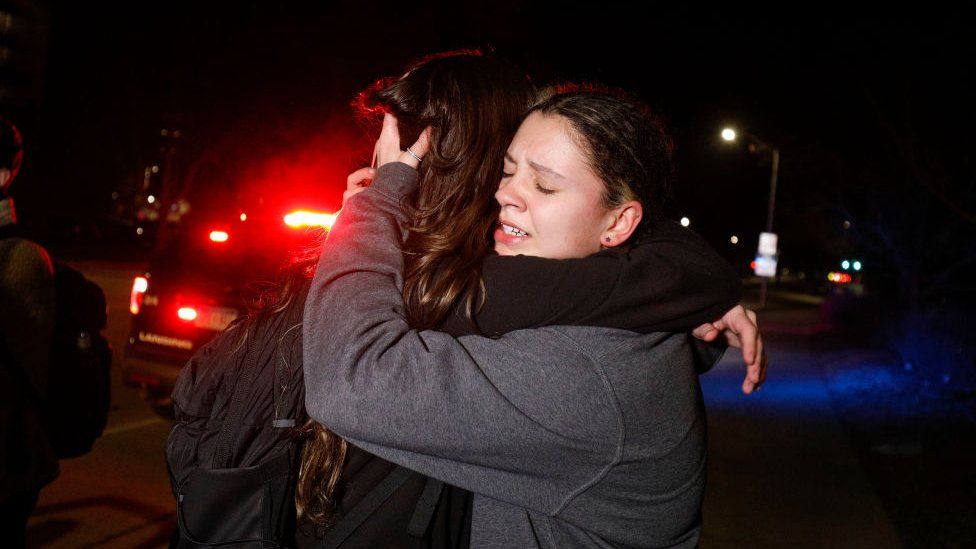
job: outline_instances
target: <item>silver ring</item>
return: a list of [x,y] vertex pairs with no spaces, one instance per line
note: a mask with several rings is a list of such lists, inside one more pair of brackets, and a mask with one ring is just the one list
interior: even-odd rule
[[411,150],[409,146],[404,150],[419,162],[422,162],[422,158],[420,157]]

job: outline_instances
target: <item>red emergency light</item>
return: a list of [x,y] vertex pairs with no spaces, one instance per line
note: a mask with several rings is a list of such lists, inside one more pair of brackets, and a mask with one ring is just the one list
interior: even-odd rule
[[337,214],[332,213],[316,212],[304,210],[298,210],[289,213],[284,216],[284,223],[290,227],[294,228],[313,227],[321,227],[329,229],[335,221]]
[[225,242],[229,239],[229,234],[225,231],[214,230],[210,232],[209,237],[211,241],[220,243]]
[[185,321],[192,321],[196,319],[198,315],[197,311],[191,307],[180,307],[177,312],[177,316],[181,319]]
[[130,312],[134,315],[138,314],[141,308],[143,298],[148,288],[148,280],[144,277],[138,276],[134,278],[130,294]]

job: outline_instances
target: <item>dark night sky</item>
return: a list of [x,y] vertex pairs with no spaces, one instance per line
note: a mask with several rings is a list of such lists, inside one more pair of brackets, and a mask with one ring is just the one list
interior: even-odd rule
[[[320,184],[333,189],[328,200],[338,200],[345,174],[360,162],[363,138],[352,122],[347,104],[357,91],[378,77],[398,73],[407,62],[429,52],[466,47],[490,47],[521,64],[539,83],[555,79],[596,81],[632,90],[666,117],[678,143],[679,179],[672,212],[692,217],[693,226],[716,243],[734,233],[756,235],[764,223],[769,166],[758,158],[717,140],[722,123],[736,124],[783,147],[779,201],[783,230],[809,205],[809,186],[856,184],[837,180],[836,171],[817,176],[818,155],[846,159],[870,157],[884,147],[878,113],[900,108],[903,97],[912,97],[916,122],[945,142],[936,145],[972,150],[972,60],[972,43],[961,21],[864,20],[818,17],[772,21],[699,14],[696,19],[668,19],[602,4],[573,12],[501,0],[475,9],[456,4],[381,7],[373,3],[344,1],[326,6],[309,3],[238,2],[223,8],[210,3],[139,2],[140,8],[96,9],[89,3],[52,8],[46,89],[39,124],[26,135],[36,151],[23,175],[32,188],[22,190],[24,216],[39,220],[41,211],[94,217],[107,208],[111,191],[141,173],[163,124],[182,126],[187,137],[179,154],[184,163],[209,155],[208,178],[265,183],[273,172],[305,177],[317,170]],[[797,233],[794,243],[810,237]]]

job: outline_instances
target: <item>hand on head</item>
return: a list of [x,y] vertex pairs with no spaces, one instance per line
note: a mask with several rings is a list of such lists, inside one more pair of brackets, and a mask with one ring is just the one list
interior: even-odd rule
[[382,128],[375,150],[375,164],[377,168],[390,162],[402,162],[416,169],[419,165],[421,160],[428,152],[430,131],[429,127],[422,132],[415,143],[405,150],[401,148],[397,119],[394,115],[387,113],[384,117]]
[[722,336],[729,346],[742,349],[743,359],[746,365],[746,377],[742,385],[742,389],[745,394],[750,394],[761,387],[766,378],[767,360],[755,312],[738,305],[726,313],[719,320],[701,325],[692,332],[695,337],[710,342]]
[[343,195],[343,207],[349,198],[366,189],[375,177],[377,168],[390,162],[402,162],[416,169],[423,158],[429,150],[429,142],[430,128],[425,129],[419,136],[417,141],[406,150],[401,150],[396,116],[387,113],[384,117],[381,133],[374,147],[373,160],[374,167],[364,167],[350,174],[347,178],[347,187]]

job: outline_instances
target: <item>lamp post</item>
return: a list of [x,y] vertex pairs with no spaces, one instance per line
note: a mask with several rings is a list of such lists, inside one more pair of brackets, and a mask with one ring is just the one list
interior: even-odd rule
[[[772,145],[746,132],[741,132],[742,136],[748,143],[748,148],[751,153],[769,152],[771,156],[771,170],[766,228],[766,233],[772,234],[778,176],[780,152],[778,147]],[[722,130],[721,135],[726,142],[733,142],[737,140],[740,132],[728,127]],[[763,276],[761,282],[760,307],[765,307],[768,282],[768,277]]]

